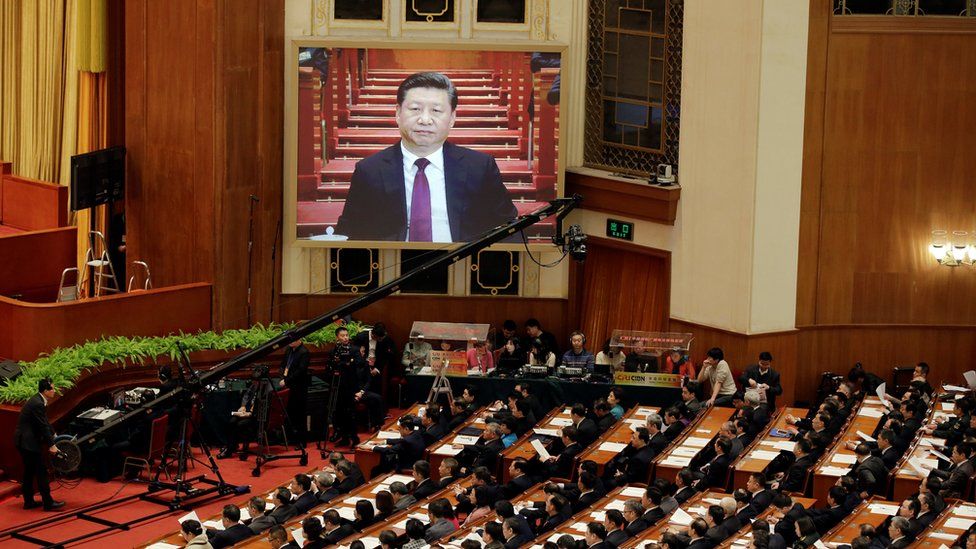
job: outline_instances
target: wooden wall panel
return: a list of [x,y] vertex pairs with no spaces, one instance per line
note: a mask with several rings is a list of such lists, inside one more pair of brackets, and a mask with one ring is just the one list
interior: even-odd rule
[[807,397],[803,391],[795,393],[796,382],[800,368],[797,362],[797,331],[791,331],[749,335],[741,334],[672,318],[670,322],[669,331],[676,332],[689,332],[695,335],[692,345],[691,359],[696,365],[700,365],[707,351],[713,347],[721,348],[730,366],[737,375],[749,366],[757,363],[759,352],[768,351],[774,356],[774,368],[780,372],[784,392],[776,404],[780,405],[793,403],[794,399],[802,400]]
[[129,151],[127,209],[129,261],[142,260],[149,264],[156,287],[201,281],[214,283],[214,323],[221,328],[246,325],[248,216],[251,194],[257,198],[254,223],[252,321],[269,321],[273,278],[278,268],[270,259],[281,210],[283,88],[284,1],[179,0],[161,3],[137,0],[125,4],[125,141]]
[[[976,100],[976,24],[963,18],[939,32],[907,24],[894,29],[884,17],[860,22],[836,17],[844,25],[822,25],[822,16],[811,28],[811,63],[808,76],[806,163],[804,174],[798,325],[849,324],[976,324],[976,274],[970,266],[953,270],[938,266],[926,251],[932,229],[976,230],[976,187],[971,183],[976,177]],[[826,38],[826,71],[821,79],[819,59]],[[817,117],[819,95],[823,95],[822,120]]]
[[57,291],[63,269],[75,266],[77,259],[76,235],[77,231],[74,226],[42,231],[34,231],[4,237],[0,237],[0,295],[11,297],[19,294],[21,300],[53,302],[57,296]]
[[190,332],[209,329],[211,325],[211,288],[209,284],[191,284],[71,302],[42,304],[27,303],[0,296],[0,318],[3,322],[3,328],[0,332],[0,357],[22,360],[34,360],[41,353],[110,335],[133,336],[165,335],[180,331]]

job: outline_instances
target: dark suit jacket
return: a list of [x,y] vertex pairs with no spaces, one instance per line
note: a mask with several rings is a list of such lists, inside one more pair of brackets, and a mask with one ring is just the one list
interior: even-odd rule
[[659,432],[650,438],[648,445],[652,450],[652,451],[655,456],[665,449],[669,445],[669,440],[663,432]]
[[766,384],[770,387],[766,392],[767,402],[769,410],[775,411],[776,407],[776,397],[782,394],[783,390],[780,380],[780,374],[771,368],[767,371],[765,375],[760,374],[758,363],[747,368],[744,373],[740,376],[740,381],[745,390],[750,387],[749,380],[752,379],[756,380],[757,384]]
[[596,423],[591,418],[585,418],[577,425],[578,437],[578,442],[584,447],[585,447],[592,443],[599,435],[599,431]]
[[679,504],[683,503],[689,499],[696,494],[696,490],[689,486],[687,486],[680,489],[675,493],[674,498]]
[[701,481],[699,487],[702,490],[714,487],[723,490],[728,480],[728,471],[731,461],[730,457],[724,454],[714,458],[709,464],[704,476]]
[[835,507],[819,509],[811,509],[807,511],[808,515],[813,521],[818,531],[822,534],[828,531],[838,524],[848,514],[846,509],[841,504]]
[[650,525],[641,518],[639,518],[626,525],[625,529],[626,533],[632,536],[636,535],[650,527]]
[[803,491],[805,487],[810,468],[816,463],[813,455],[806,455],[797,460],[791,465],[780,483],[780,490],[785,491]]
[[[232,546],[237,543],[254,535],[250,528],[242,524],[238,523],[224,530],[208,530],[208,535],[211,544],[214,549],[219,549]],[[209,534],[213,532],[212,536]]]
[[532,537],[527,535],[521,534],[517,534],[505,542],[505,549],[517,549],[524,545],[528,544],[532,541]]
[[883,495],[887,487],[887,480],[888,472],[882,460],[876,456],[870,455],[860,463],[856,465],[848,475],[853,476],[857,481],[857,489],[859,493],[866,491],[871,494],[879,495]]
[[37,393],[26,402],[21,410],[15,430],[14,438],[15,446],[19,449],[34,452],[41,452],[53,446],[54,431],[46,416],[46,407],[41,394]]
[[624,543],[630,537],[626,531],[617,529],[613,531],[608,534],[605,541],[615,547],[616,547]]
[[448,431],[446,425],[438,422],[423,430],[422,434],[424,442],[428,446],[441,439]]
[[317,495],[310,491],[306,491],[293,502],[293,504],[298,514],[303,514],[308,512],[313,507],[319,503]]
[[939,494],[944,498],[962,498],[965,490],[968,479],[974,475],[974,467],[972,462],[967,459],[957,465],[955,465],[947,471],[933,470],[931,474],[939,477],[944,480],[943,487]]
[[524,492],[533,485],[532,479],[527,475],[522,475],[513,479],[512,479],[502,487],[502,494],[506,499],[510,499]]
[[298,515],[298,513],[293,504],[277,505],[269,514],[278,524],[282,524],[292,518]]
[[[406,196],[402,153],[400,142],[358,162],[352,176],[350,189],[343,211],[338,220],[336,232],[354,240],[404,241],[407,236]],[[443,149],[447,208],[452,240],[456,242],[470,241],[484,232],[516,217],[517,211],[502,182],[500,172],[494,160],[490,155],[445,142]]]
[[613,426],[616,420],[612,414],[609,413],[602,417],[597,419],[597,426],[600,433],[606,432],[609,428]]
[[398,469],[405,469],[412,468],[413,464],[422,458],[423,452],[426,446],[423,436],[420,431],[414,430],[404,438],[394,440],[388,447],[374,447],[374,451],[386,455],[391,456],[395,461],[394,467]]
[[277,524],[277,523],[270,515],[262,515],[262,516],[252,519],[246,524],[253,534],[258,534],[268,529]]
[[419,500],[426,498],[440,489],[434,481],[428,479],[417,485],[412,492],[415,497]]
[[343,539],[351,535],[356,533],[354,528],[348,524],[342,524],[337,528],[327,533],[323,533],[323,538],[322,538],[326,545],[334,545]]
[[562,450],[557,457],[556,461],[546,464],[546,471],[550,477],[565,478],[571,478],[573,473],[573,467],[576,457],[584,448],[578,442],[574,442]]
[[310,359],[309,351],[303,344],[295,348],[287,347],[281,363],[281,370],[283,374],[287,365],[288,369],[288,375],[284,377],[286,385],[292,390],[289,399],[296,398],[299,394],[303,395],[307,392],[310,381],[308,370]]
[[601,494],[594,490],[592,490],[584,494],[581,494],[571,499],[571,503],[573,514],[589,507],[602,498]]
[[674,440],[683,432],[685,425],[679,421],[676,421],[670,425],[665,428],[663,432],[669,443]]
[[[402,373],[403,367],[400,361],[400,357],[396,345],[391,336],[387,335],[383,338],[375,342],[374,358],[375,358],[373,367],[380,371],[382,375],[388,375],[392,373],[398,374]],[[356,346],[361,347],[365,347],[368,351],[370,335],[370,331],[364,330],[357,334],[352,343]],[[379,392],[380,388],[377,383],[369,389],[375,392]]]
[[716,544],[706,536],[706,537],[699,538],[693,541],[688,545],[687,549],[712,549]]

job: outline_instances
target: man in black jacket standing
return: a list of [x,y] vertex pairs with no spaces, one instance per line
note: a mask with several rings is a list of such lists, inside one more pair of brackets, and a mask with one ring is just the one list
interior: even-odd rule
[[279,383],[280,388],[286,387],[290,389],[287,407],[287,414],[294,435],[299,443],[304,445],[306,438],[307,397],[310,380],[308,369],[310,358],[308,350],[299,339],[289,344],[281,361],[282,379]]
[[765,399],[768,409],[772,414],[776,409],[776,397],[782,394],[783,390],[780,379],[780,374],[772,368],[773,357],[768,351],[760,352],[758,363],[747,368],[739,380],[742,386],[747,390],[757,390]]
[[64,502],[52,500],[44,457],[44,453],[55,454],[59,451],[54,444],[54,431],[46,416],[46,406],[54,398],[55,392],[51,379],[44,378],[38,382],[38,393],[29,399],[21,410],[14,436],[14,443],[21,455],[24,468],[22,488],[25,509],[35,508],[39,504],[33,499],[35,480],[37,491],[41,494],[44,510],[55,510],[64,506]]

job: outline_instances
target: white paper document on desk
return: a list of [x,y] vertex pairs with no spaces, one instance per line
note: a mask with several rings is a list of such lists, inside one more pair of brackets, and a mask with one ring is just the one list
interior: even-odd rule
[[671,451],[671,455],[692,458],[696,456],[701,452],[701,448],[689,447],[678,447]]
[[672,455],[668,457],[660,462],[661,465],[683,467],[689,465],[691,461],[691,458]]
[[395,431],[379,431],[376,436],[378,439],[385,440],[390,440],[402,438],[401,437],[400,433]]
[[477,443],[480,437],[471,435],[458,435],[453,439],[453,444],[468,445],[472,445]]
[[552,419],[549,423],[549,425],[558,426],[562,427],[567,426],[573,425],[572,419],[568,418],[563,418],[557,417]]
[[633,486],[623,489],[619,495],[631,498],[639,498],[643,496],[646,490],[640,487]]
[[860,438],[866,442],[876,442],[876,439],[865,433],[857,429],[856,433]]
[[951,463],[951,462],[950,458],[949,458],[940,452],[939,452],[933,448],[929,448],[928,452],[933,455],[940,459]]
[[819,472],[824,475],[831,476],[843,476],[847,474],[850,470],[850,468],[846,468],[830,466],[825,466],[821,468]]
[[627,443],[603,442],[598,448],[599,450],[608,452],[619,453],[627,447]]
[[178,523],[181,524],[187,520],[196,520],[197,522],[201,522],[196,512],[191,510],[190,512],[183,516],[178,519]]
[[960,506],[953,510],[952,513],[954,515],[964,517],[976,518],[976,507],[967,505],[965,506]]
[[858,413],[859,416],[879,418],[884,415],[884,410],[880,408],[872,407],[862,407]]
[[561,437],[560,429],[555,429],[541,428],[537,427],[532,430],[536,434],[553,437]]
[[771,460],[775,458],[779,455],[779,452],[774,451],[760,450],[755,450],[749,454],[749,457],[753,459],[764,460]]
[[683,526],[687,526],[693,521],[693,517],[679,507],[673,513],[669,519],[670,523],[678,524]]
[[540,460],[544,462],[550,459],[551,455],[549,453],[546,449],[538,439],[533,439],[530,443],[533,448],[539,456]]
[[625,501],[623,500],[615,499],[604,506],[604,511],[611,510],[615,510],[624,511],[624,505]]
[[965,381],[966,379],[967,384],[971,389],[976,388],[976,371],[970,370],[963,373]]
[[954,540],[960,537],[956,534],[952,534],[937,532],[929,533],[928,537],[933,538],[947,540]]
[[147,546],[146,549],[180,549],[181,546],[174,545],[163,542],[158,542]]
[[695,447],[702,448],[708,445],[712,440],[708,438],[696,437],[689,437],[684,441],[683,445]]
[[976,520],[967,518],[953,517],[948,519],[945,523],[945,527],[950,528],[962,530],[966,530],[974,523],[976,523]]
[[856,463],[856,456],[852,454],[842,454],[838,453],[833,455],[831,462],[834,463],[845,464],[850,465]]
[[304,536],[303,531],[300,527],[292,530],[292,534],[296,544],[300,547],[304,546],[305,539]]
[[873,503],[868,505],[870,512],[874,514],[883,515],[893,516],[897,513],[899,509],[899,505],[893,505],[877,503]]

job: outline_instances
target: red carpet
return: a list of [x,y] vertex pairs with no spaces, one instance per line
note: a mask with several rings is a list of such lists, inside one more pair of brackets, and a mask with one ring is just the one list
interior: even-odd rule
[[[309,448],[309,464],[301,467],[296,459],[275,461],[263,466],[261,477],[251,477],[251,471],[254,466],[254,457],[245,463],[235,458],[218,461],[221,474],[230,485],[251,485],[251,494],[226,496],[204,501],[203,505],[195,504],[194,509],[203,520],[220,513],[221,508],[228,503],[240,504],[253,495],[260,494],[287,482],[296,474],[321,465],[324,461],[312,444]],[[65,510],[71,511],[99,502],[116,499],[132,494],[145,493],[146,483],[125,483],[119,478],[106,483],[100,483],[92,479],[85,479],[72,489],[52,484],[53,497],[66,502]],[[103,549],[109,545],[116,547],[129,547],[145,543],[177,529],[176,519],[187,512],[177,511],[134,526],[128,531],[113,531],[71,546]],[[23,510],[23,499],[15,497],[0,503],[0,530],[40,521],[58,515],[38,510]],[[105,528],[100,525],[84,520],[73,519],[58,526],[27,533],[49,541],[60,541]],[[126,504],[105,509],[94,515],[101,518],[120,521],[131,520],[147,514],[163,511],[165,507],[151,503],[137,500]],[[5,537],[0,537],[0,546],[7,548],[39,546]],[[195,476],[209,470],[199,464],[189,471]],[[211,473],[207,478],[215,478]]]

